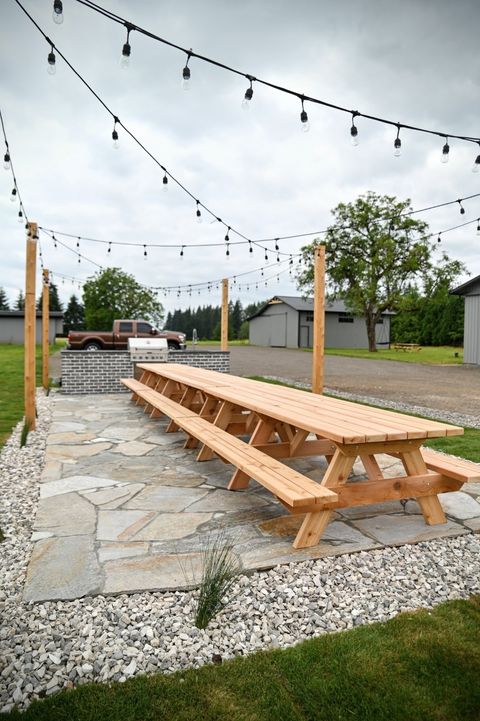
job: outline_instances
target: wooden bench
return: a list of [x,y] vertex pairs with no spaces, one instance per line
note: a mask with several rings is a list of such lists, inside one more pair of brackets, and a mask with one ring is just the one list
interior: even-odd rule
[[417,352],[421,350],[421,345],[413,343],[394,343],[393,345],[393,349],[397,351],[397,350],[401,350],[405,352],[410,351]]
[[[207,446],[218,456],[269,490],[288,508],[300,513],[302,508],[308,509],[309,514],[316,508],[321,512],[326,502],[335,502],[338,497],[336,493],[301,474],[201,417],[190,409],[133,379],[120,379],[133,393],[133,399],[142,404],[146,412],[150,411],[151,415],[165,414],[180,428]],[[303,544],[294,546],[303,548]]]
[[426,465],[428,469],[444,475],[448,477],[463,482],[476,482],[480,481],[480,464],[469,461],[459,458],[447,456],[432,449],[422,447],[421,452]]

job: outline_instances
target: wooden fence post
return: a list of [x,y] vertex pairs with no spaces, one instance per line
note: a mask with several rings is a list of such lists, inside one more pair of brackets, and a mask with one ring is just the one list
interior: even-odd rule
[[313,344],[312,393],[322,394],[324,385],[324,348],[325,326],[325,245],[319,245],[315,248],[314,267],[314,310],[313,333]]
[[228,304],[228,279],[222,279],[222,298],[221,321],[221,351],[228,351],[228,313],[229,309]]
[[36,406],[35,402],[36,374],[35,356],[36,346],[36,318],[35,295],[36,265],[37,241],[38,228],[36,223],[29,222],[27,227],[26,250],[26,275],[24,321],[24,385],[25,421],[29,430],[34,430],[36,425]]
[[48,391],[49,385],[49,271],[44,268],[43,273],[42,306],[42,384],[45,391]]

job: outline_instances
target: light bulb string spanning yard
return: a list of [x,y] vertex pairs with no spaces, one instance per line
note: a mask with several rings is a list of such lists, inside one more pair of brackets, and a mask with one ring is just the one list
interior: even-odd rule
[[[164,173],[163,183],[168,182],[167,176],[171,178],[191,199],[195,201],[198,215],[200,206],[215,220],[222,224],[227,230],[225,237],[225,243],[230,244],[230,231],[247,243],[272,242],[278,243],[279,237],[274,237],[258,241],[254,241],[224,221],[213,211],[203,203],[180,181],[168,171],[165,167],[128,128],[124,125],[87,81],[81,75],[51,41],[38,24],[23,6],[19,0],[15,0],[16,3],[30,20],[49,45],[57,51],[67,65],[110,115],[114,121],[114,133],[117,124],[121,126],[125,131],[134,141],[153,161]],[[298,234],[291,236],[287,238],[301,237],[305,237],[322,233],[326,231],[316,231],[308,234]]]
[[[183,250],[188,248],[225,247],[226,242],[192,243],[137,243],[126,241],[112,241],[60,231],[55,229],[39,226],[41,230],[53,236],[58,235],[83,241],[104,244],[110,248],[117,245],[121,246],[145,248],[171,248]],[[274,238],[254,239],[235,241],[228,241],[228,246],[244,245],[249,244],[250,248],[254,245],[265,251],[274,252],[273,250],[261,245],[261,243],[276,242],[275,252],[281,255],[290,255],[289,252],[281,251],[278,245],[279,241],[326,234],[329,228],[312,232],[292,235],[278,236]],[[461,215],[465,213],[462,203],[480,196],[480,192],[471,195],[409,211],[392,216],[374,219],[373,223],[391,222],[402,218],[459,203]],[[344,226],[342,230],[355,230],[354,226]]]
[[[401,129],[405,129],[426,134],[434,135],[445,140],[445,144],[448,145],[448,139],[454,138],[462,141],[480,144],[480,138],[425,128],[411,124],[397,121],[347,108],[347,107],[296,91],[260,78],[256,75],[239,70],[222,62],[195,52],[170,41],[146,29],[141,27],[89,0],[77,0],[78,3],[116,23],[122,25],[127,29],[128,37],[133,30],[143,35],[186,54],[188,62],[193,58],[245,78],[250,83],[245,96],[250,101],[253,94],[252,83],[254,82],[272,89],[297,98],[302,103],[302,113],[305,101],[316,104],[350,115],[352,119],[352,127],[355,127],[355,119],[362,118],[397,128],[397,140]],[[308,119],[301,122],[308,122]]]
[[14,168],[11,151],[6,132],[2,111],[0,110],[0,122],[5,145],[4,166],[6,170],[10,169],[13,181],[13,186],[11,199],[15,202],[15,196],[18,200],[19,206],[18,218],[19,222],[23,222],[24,218],[27,223],[28,221],[28,217],[23,203]]
[[[142,285],[152,290],[165,291],[175,291],[193,288],[204,287],[206,288],[211,287],[221,282],[223,278],[219,278],[211,280],[179,285],[167,286]],[[301,253],[295,253],[282,260],[247,271],[228,276],[228,279],[234,281],[238,278],[255,273],[260,272],[263,277],[264,270],[275,267],[279,267],[288,262],[290,267],[294,264],[294,258],[301,259]],[[107,268],[89,258],[78,250],[70,246],[57,238],[51,235],[44,228],[38,228],[54,242],[77,256],[79,264],[83,260],[95,265],[99,269],[103,271]]]

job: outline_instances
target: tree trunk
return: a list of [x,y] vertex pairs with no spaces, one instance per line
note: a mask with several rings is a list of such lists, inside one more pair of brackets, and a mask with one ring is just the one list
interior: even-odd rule
[[366,317],[366,321],[368,341],[368,348],[369,352],[377,352],[376,341],[376,315],[374,314],[367,313]]

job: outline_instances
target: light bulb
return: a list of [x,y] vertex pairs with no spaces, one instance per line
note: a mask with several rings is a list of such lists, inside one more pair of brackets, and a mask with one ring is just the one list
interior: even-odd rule
[[477,230],[476,232],[477,236],[480,236],[480,218],[477,222]]
[[350,130],[351,138],[351,142],[354,147],[358,146],[359,142],[358,135],[358,129],[353,123]]
[[53,7],[53,12],[52,16],[55,23],[59,25],[63,23],[64,19],[63,12],[63,7],[62,0],[54,0]]
[[446,163],[448,162],[449,158],[449,154],[450,148],[448,142],[445,142],[442,149],[441,162],[445,164]]
[[47,71],[50,75],[54,75],[56,72],[56,60],[55,55],[52,49],[48,55],[47,61],[48,63],[47,67]]
[[197,206],[196,215],[196,219],[198,224],[201,224],[202,222],[202,217],[200,209]]
[[472,170],[472,172],[477,173],[479,172],[480,168],[480,153],[476,158],[473,165]]
[[163,191],[166,192],[168,191],[168,178],[166,174],[165,174],[163,178]]
[[23,224],[23,214],[21,210],[19,210],[17,218],[17,222],[21,224],[22,222]]
[[10,201],[13,202],[16,200],[17,195],[17,191],[15,187],[12,190],[10,198]]
[[123,45],[121,58],[120,60],[120,64],[121,68],[125,69],[129,67],[130,63],[131,45],[127,42]]
[[119,147],[119,138],[117,130],[116,131],[115,127],[112,133],[113,147],[116,149],[120,148]]
[[244,97],[242,101],[242,106],[243,110],[248,110],[253,96],[253,89],[254,88],[250,87],[246,90]]
[[401,141],[399,137],[397,137],[394,142],[394,157],[400,157],[401,153]]
[[190,80],[191,76],[190,69],[187,65],[183,68],[182,75],[182,86],[183,90],[188,91],[190,88]]
[[308,119],[308,115],[307,113],[303,108],[300,116],[301,122],[301,130],[304,132],[308,132],[310,129],[310,125]]
[[4,161],[3,166],[5,170],[9,170],[10,168],[10,156],[8,151],[7,150],[4,156]]

